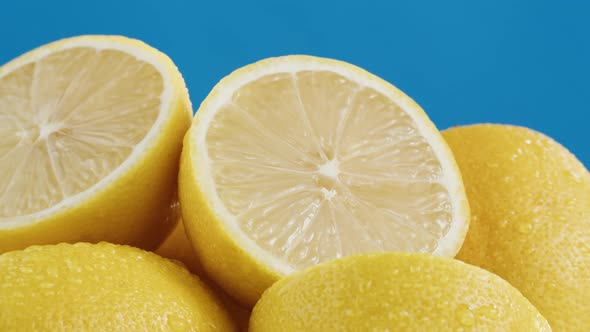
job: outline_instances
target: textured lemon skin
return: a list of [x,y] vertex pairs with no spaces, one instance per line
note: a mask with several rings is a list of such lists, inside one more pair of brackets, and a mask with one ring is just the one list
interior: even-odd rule
[[178,222],[175,228],[162,244],[155,252],[157,254],[163,257],[176,260],[183,263],[192,273],[197,275],[219,297],[240,331],[247,331],[250,311],[235,303],[233,299],[230,297],[208,277],[197,257],[186,235],[184,226],[180,214],[180,207],[177,203],[171,216],[177,218]]
[[234,326],[218,298],[198,279],[181,266],[154,254],[136,248],[105,243],[94,244],[81,243],[41,246],[34,246],[24,250],[7,253],[0,255],[0,330],[5,331],[235,331]]
[[531,304],[515,289],[502,279],[484,270],[450,258],[443,258],[422,254],[396,253],[384,253],[352,256],[318,265],[291,275],[277,282],[266,291],[253,310],[250,332],[284,331],[447,331],[552,331],[547,322]]
[[74,42],[103,41],[134,48],[155,55],[160,63],[164,64],[172,78],[173,94],[170,113],[155,143],[142,153],[125,174],[115,180],[91,198],[34,223],[21,227],[0,230],[0,253],[25,248],[32,245],[85,242],[95,243],[101,241],[130,245],[146,249],[155,249],[175,225],[165,223],[166,215],[176,187],[179,158],[182,146],[182,139],[191,124],[192,108],[184,80],[173,62],[164,54],[140,41],[118,36],[80,36],[52,43],[30,52],[0,67],[0,73],[21,63],[26,63],[35,58],[40,53],[58,51],[66,44]]
[[211,196],[215,194],[203,192],[201,180],[204,166],[199,164],[197,157],[206,146],[200,146],[196,141],[200,133],[208,129],[200,125],[204,112],[215,112],[209,105],[230,86],[236,81],[262,68],[286,61],[306,63],[321,63],[334,64],[348,69],[358,76],[386,87],[389,96],[395,100],[402,101],[415,111],[415,117],[424,127],[425,131],[441,139],[437,141],[440,155],[449,157],[449,171],[457,174],[458,178],[453,196],[457,197],[458,215],[462,220],[457,232],[457,241],[446,246],[437,253],[441,256],[453,257],[459,250],[468,229],[470,211],[464,188],[457,165],[452,157],[452,152],[430,119],[417,103],[394,86],[378,77],[360,68],[341,61],[302,55],[291,55],[282,57],[265,59],[238,69],[220,81],[213,89],[201,105],[195,116],[191,127],[185,136],[181,159],[179,178],[179,196],[187,234],[200,259],[208,275],[239,303],[245,307],[252,308],[264,291],[284,275],[271,266],[267,265],[254,253],[249,252],[228,232],[227,227],[214,211]]
[[565,148],[543,134],[525,128],[500,125],[476,125],[449,129],[443,133],[454,153],[461,170],[472,210],[473,219],[465,242],[457,258],[496,273],[521,291],[539,310],[547,319],[555,331],[590,331],[590,175],[581,163]]

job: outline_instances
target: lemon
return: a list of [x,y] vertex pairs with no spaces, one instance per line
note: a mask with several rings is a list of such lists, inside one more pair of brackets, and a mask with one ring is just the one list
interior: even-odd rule
[[162,222],[175,189],[182,139],[191,122],[191,106],[183,79],[171,59],[140,41],[114,36],[83,36],[63,40],[41,47],[0,67],[0,205],[0,252],[24,248],[30,245],[80,241],[91,242],[105,241],[129,244],[150,249],[154,249],[173,226]]
[[208,278],[191,245],[185,233],[185,229],[183,223],[180,213],[180,205],[176,200],[172,205],[172,213],[168,216],[171,218],[176,218],[177,225],[172,232],[155,252],[157,254],[163,257],[175,260],[183,264],[193,273],[199,276],[202,281],[220,298],[225,307],[230,314],[233,320],[240,331],[247,331],[250,311],[235,303],[233,299],[226,294],[223,290]]
[[552,331],[547,322],[527,299],[504,280],[484,270],[453,259],[413,253],[381,253],[348,257],[319,265],[291,275],[281,280],[268,289],[254,308],[250,328],[250,332],[280,331],[284,332],[297,331],[460,331]]
[[306,56],[287,56],[263,60],[239,69],[218,83],[201,105],[184,142],[179,179],[180,199],[188,235],[208,274],[229,293],[246,306],[252,306],[264,290],[280,277],[316,264],[356,253],[398,251],[424,252],[444,256],[455,256],[466,234],[469,218],[469,210],[460,175],[452,155],[440,134],[421,108],[407,96],[390,84],[353,65],[335,60]]
[[508,281],[526,296],[548,320],[554,331],[590,331],[590,224],[590,174],[578,160],[562,146],[547,136],[526,128],[501,125],[475,125],[450,129],[443,133],[454,152],[464,177],[473,217],[465,243],[457,257],[462,260],[494,272]]
[[176,225],[172,231],[165,239],[162,243],[154,252],[160,256],[178,261],[185,265],[191,272],[200,276],[206,276],[205,272],[186,235],[181,213],[180,205],[176,199],[171,203],[170,213],[168,214],[166,223]]
[[94,244],[80,243],[37,246],[0,255],[0,330],[7,331],[235,331],[234,327],[220,300],[199,280],[182,267],[156,255],[136,248],[105,243]]

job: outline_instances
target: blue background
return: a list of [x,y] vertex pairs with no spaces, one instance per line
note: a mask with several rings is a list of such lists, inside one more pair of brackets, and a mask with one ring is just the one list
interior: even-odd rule
[[482,122],[508,123],[528,126],[552,136],[573,151],[586,165],[590,166],[589,132],[590,92],[590,1],[499,0],[491,1],[420,1],[325,1],[281,0],[253,1],[145,0],[49,1],[3,0],[0,6],[0,64],[35,47],[60,38],[82,34],[121,34],[141,39],[169,54],[184,74],[196,107],[218,80],[238,67],[265,57],[297,53],[337,58],[359,65],[395,84],[421,104],[440,129],[454,125]]

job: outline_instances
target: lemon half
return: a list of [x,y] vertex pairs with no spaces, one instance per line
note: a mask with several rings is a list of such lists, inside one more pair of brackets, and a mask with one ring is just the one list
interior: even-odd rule
[[33,244],[86,241],[95,242],[103,240],[153,249],[173,227],[164,223],[174,190],[183,135],[190,125],[191,107],[184,81],[172,61],[162,53],[139,41],[123,37],[107,36],[83,36],[63,40],[39,48],[0,67],[0,206],[0,252],[23,248]]
[[180,198],[188,234],[206,269],[215,280],[245,305],[253,305],[262,292],[281,276],[329,260],[357,253],[392,251],[425,252],[443,256],[453,256],[458,251],[468,227],[469,209],[460,175],[452,155],[440,134],[421,108],[407,96],[390,84],[359,68],[341,61],[305,56],[287,56],[264,60],[237,70],[219,83],[201,105],[191,128],[185,139],[180,175]]

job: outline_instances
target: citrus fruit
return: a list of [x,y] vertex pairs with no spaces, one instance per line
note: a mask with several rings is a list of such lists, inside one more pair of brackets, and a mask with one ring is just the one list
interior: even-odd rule
[[453,259],[413,253],[382,253],[347,257],[310,268],[282,279],[268,289],[254,308],[250,328],[250,332],[283,331],[409,331],[551,331],[547,322],[527,299],[503,279],[484,270]]
[[526,128],[501,125],[475,125],[449,129],[443,133],[454,152],[463,175],[472,210],[473,219],[465,242],[457,257],[464,261],[484,268],[501,276],[522,292],[548,320],[554,331],[590,331],[590,220],[590,174],[578,160],[562,146],[545,135]]
[[205,272],[186,235],[179,204],[175,199],[171,205],[171,209],[167,218],[171,218],[165,223],[177,225],[162,243],[154,252],[160,256],[178,261],[185,265],[191,273],[201,276],[206,276]]
[[192,247],[185,233],[185,229],[183,223],[180,213],[180,205],[176,200],[172,205],[172,212],[168,217],[177,219],[173,222],[177,221],[176,226],[172,232],[155,252],[157,254],[163,257],[171,259],[180,262],[186,266],[188,270],[195,274],[220,298],[226,309],[230,314],[233,320],[240,331],[247,331],[250,311],[237,304],[207,276]]
[[33,246],[22,251],[14,251],[0,256],[0,331],[63,331],[235,331],[234,326],[218,298],[199,279],[177,264],[151,253],[136,248],[105,243],[94,244],[81,243],[38,246]]
[[191,106],[183,79],[171,60],[165,55],[140,41],[114,36],[82,36],[63,40],[40,47],[0,67],[0,225],[0,252],[24,248],[30,245],[64,242],[97,242],[102,240],[154,249],[173,226],[162,223],[176,187],[178,162],[184,134],[191,123]]
[[452,257],[458,251],[468,227],[469,210],[460,175],[452,155],[440,134],[421,108],[407,96],[390,84],[353,65],[335,60],[306,56],[286,56],[264,60],[237,70],[217,84],[201,105],[184,142],[179,179],[180,200],[188,235],[209,275],[244,305],[252,306],[264,290],[280,277],[309,266],[356,253],[396,251],[423,252]]

